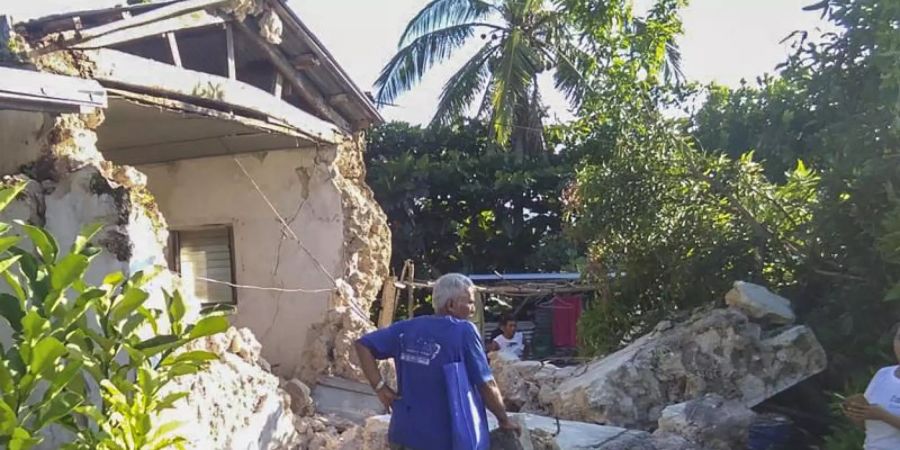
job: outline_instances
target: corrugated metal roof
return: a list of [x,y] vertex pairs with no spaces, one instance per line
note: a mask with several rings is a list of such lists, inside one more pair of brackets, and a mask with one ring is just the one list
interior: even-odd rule
[[562,273],[522,273],[500,274],[473,274],[467,275],[474,283],[482,282],[524,281],[576,281],[580,279],[580,273],[560,272]]

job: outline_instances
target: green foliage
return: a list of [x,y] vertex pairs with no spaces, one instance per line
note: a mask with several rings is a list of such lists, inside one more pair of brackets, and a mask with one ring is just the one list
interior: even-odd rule
[[489,138],[486,126],[477,121],[445,127],[419,128],[397,123],[382,126],[371,133],[366,154],[367,180],[388,217],[393,237],[393,268],[399,272],[404,260],[411,259],[417,264],[417,276],[435,276],[452,270],[467,272],[558,270],[576,255],[574,248],[561,236],[561,193],[567,182],[572,165],[565,155],[545,155],[539,158],[518,158],[498,149]]
[[672,38],[681,29],[676,12],[683,4],[683,0],[658,0],[647,17],[635,17],[630,1],[562,0],[549,2],[530,0],[435,0],[430,2],[412,19],[399,43],[399,51],[385,67],[376,82],[378,102],[389,103],[416,84],[432,66],[447,59],[478,35],[485,44],[445,84],[433,123],[445,125],[463,116],[479,96],[481,100],[476,113],[490,122],[492,135],[502,146],[512,141],[513,150],[521,154],[538,154],[543,147],[541,134],[543,107],[537,83],[538,75],[552,69],[557,87],[566,93],[573,106],[579,106],[585,94],[604,82],[604,78],[623,71],[639,72],[654,80],[660,71],[675,79],[680,72],[680,56]]
[[[163,388],[178,376],[196,372],[216,356],[208,352],[178,352],[189,341],[224,331],[229,324],[223,316],[206,316],[195,325],[184,324],[184,304],[179,294],[166,295],[167,311],[154,310],[144,305],[150,294],[143,287],[154,278],[155,273],[137,272],[128,279],[120,273],[109,274],[100,286],[89,286],[84,279],[91,262],[101,250],[90,243],[100,226],[86,227],[64,255],[54,237],[40,227],[19,223],[34,248],[33,252],[21,249],[19,236],[0,237],[0,270],[12,294],[0,294],[0,313],[14,332],[13,341],[0,358],[0,442],[11,449],[28,449],[40,442],[42,430],[52,424],[61,425],[76,434],[76,439],[67,449],[143,450],[179,447],[183,440],[176,435],[174,424],[158,424],[155,417],[185,394],[173,393],[162,397]],[[9,204],[25,186],[20,185],[0,190],[0,210]],[[101,386],[102,401],[98,407],[90,403],[89,385]],[[162,316],[169,325],[167,334],[160,334]],[[6,224],[0,224],[3,235],[13,228]]]

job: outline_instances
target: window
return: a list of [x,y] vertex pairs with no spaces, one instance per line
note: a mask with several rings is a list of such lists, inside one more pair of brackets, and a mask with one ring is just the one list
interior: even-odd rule
[[169,256],[169,268],[182,276],[185,289],[204,304],[217,303],[236,303],[236,293],[234,288],[224,283],[234,284],[233,243],[231,226],[216,226],[197,229],[170,231]]

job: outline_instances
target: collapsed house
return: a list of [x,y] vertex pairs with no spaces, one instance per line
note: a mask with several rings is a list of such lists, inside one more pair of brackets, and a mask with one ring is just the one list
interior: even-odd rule
[[[180,288],[191,301],[192,315],[203,307],[233,307],[233,330],[200,344],[221,355],[207,373],[184,378],[177,387],[190,393],[170,414],[191,424],[186,430],[192,448],[295,448],[317,427],[299,427],[280,378],[300,377],[312,384],[324,375],[361,376],[349,353],[353,339],[370,328],[368,309],[387,273],[390,239],[385,217],[366,184],[362,155],[365,129],[383,121],[367,96],[355,85],[297,16],[280,0],[179,0],[62,14],[17,24],[7,17],[0,19],[0,171],[5,183],[26,181],[26,191],[2,213],[3,220],[22,220],[45,227],[66,247],[85,224],[105,225],[95,241],[106,250],[95,259],[86,281],[99,282],[105,274],[120,271],[127,275],[158,265],[172,270],[153,281],[148,308],[162,306],[162,289]],[[57,448],[68,436],[60,430],[52,430],[42,448]],[[0,324],[0,341],[8,342],[11,330]]]
[[[14,24],[6,19],[6,45],[24,57],[22,63],[43,72],[30,74],[34,88],[47,90],[35,77],[51,72],[98,81],[109,105],[92,120],[71,119],[67,133],[96,135],[95,159],[112,167],[134,167],[119,184],[142,192],[138,197],[153,214],[169,268],[181,275],[185,290],[200,303],[235,305],[234,326],[249,328],[263,344],[262,355],[275,373],[288,377],[300,372],[311,325],[324,321],[337,296],[363,320],[387,270],[389,234],[383,214],[364,181],[362,132],[382,120],[371,101],[349,78],[312,33],[282,1],[190,0],[168,1],[59,15]],[[6,175],[22,172],[39,181],[55,175],[41,173],[41,134],[60,135],[40,112],[5,114],[0,126],[7,142],[1,168]],[[123,260],[145,243],[132,240],[110,250]],[[71,152],[85,151],[86,144],[77,142]],[[321,360],[316,369],[328,370]]]

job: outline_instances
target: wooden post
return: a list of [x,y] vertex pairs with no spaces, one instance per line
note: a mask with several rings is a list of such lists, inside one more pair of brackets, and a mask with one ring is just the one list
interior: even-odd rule
[[231,22],[225,24],[226,39],[228,79],[229,78],[233,80],[236,79],[235,50],[233,28]]
[[273,83],[273,87],[272,92],[275,97],[280,99],[282,96],[283,82],[283,78],[281,72],[275,71],[275,77]]
[[384,328],[390,325],[393,321],[398,298],[398,294],[395,283],[397,282],[397,277],[386,277],[383,283],[381,304],[382,308],[379,315],[378,324],[378,328]]
[[412,319],[415,300],[414,295],[414,290],[413,286],[415,279],[415,267],[412,261],[407,261],[409,267],[407,272],[408,288],[408,319]]
[[485,321],[485,309],[484,292],[478,291],[475,297],[476,300],[475,313],[473,320],[477,327],[483,340],[485,336],[485,329],[484,331]]
[[178,67],[182,67],[182,61],[180,55],[180,53],[175,35],[173,32],[165,33],[165,35],[168,42],[173,60],[174,65]]

